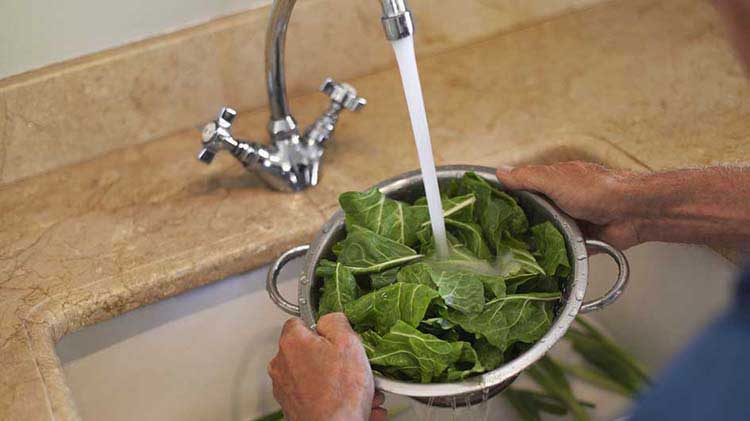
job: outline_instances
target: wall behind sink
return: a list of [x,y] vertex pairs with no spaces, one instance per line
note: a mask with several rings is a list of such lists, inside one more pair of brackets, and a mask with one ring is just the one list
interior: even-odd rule
[[217,17],[258,7],[271,0],[131,0],[127,1],[111,0],[67,0],[63,2],[55,0],[7,0],[0,3],[0,39],[4,40],[0,47],[0,79],[57,62],[73,58],[173,31],[204,22]]
[[[0,185],[87,160],[123,147],[163,137],[180,130],[195,128],[208,119],[225,103],[242,111],[266,105],[263,75],[263,48],[268,9],[262,6],[247,11],[169,33],[0,80]],[[107,6],[93,5],[86,1],[56,2],[49,0],[7,0],[0,3],[0,54],[6,74],[188,25],[244,7],[256,6],[265,0],[215,0],[211,2],[167,0],[126,2],[106,1]],[[330,0],[300,0],[289,27],[287,83],[292,96],[314,91],[325,76],[348,80],[393,66],[393,56],[380,28],[378,4],[373,1]],[[497,34],[539,23],[553,16],[586,7],[603,0],[410,0],[417,24],[417,51],[421,56],[433,54]],[[247,135],[256,138],[263,136],[262,129]]]

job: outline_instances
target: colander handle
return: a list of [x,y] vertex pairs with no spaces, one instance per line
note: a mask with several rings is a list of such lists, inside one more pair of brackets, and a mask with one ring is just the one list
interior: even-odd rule
[[608,255],[614,260],[618,267],[618,275],[613,286],[603,297],[583,303],[578,313],[581,314],[600,310],[616,301],[624,290],[629,279],[630,270],[628,261],[624,254],[613,246],[605,242],[597,240],[586,240],[586,246],[592,248],[599,249]]
[[300,316],[300,308],[297,304],[287,301],[281,294],[278,288],[278,277],[281,271],[286,264],[291,261],[306,254],[310,247],[309,245],[301,245],[286,251],[273,263],[268,273],[266,283],[266,288],[270,298],[282,311],[294,316]]

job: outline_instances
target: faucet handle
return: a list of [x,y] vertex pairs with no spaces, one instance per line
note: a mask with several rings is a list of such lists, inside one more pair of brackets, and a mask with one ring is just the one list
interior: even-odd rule
[[321,91],[329,96],[333,102],[343,107],[352,111],[357,111],[366,105],[367,103],[366,99],[358,96],[355,88],[347,83],[339,83],[331,78],[327,78],[323,83],[320,88]]
[[197,156],[200,161],[209,164],[212,162],[217,152],[222,149],[232,149],[237,146],[237,142],[231,137],[231,127],[234,120],[237,115],[237,111],[231,108],[223,107],[215,120],[208,123],[202,130],[202,143],[203,147]]
[[218,126],[228,130],[230,129],[233,122],[237,115],[237,111],[231,108],[227,107],[223,107],[219,113],[216,121]]
[[357,90],[352,86],[345,83],[339,83],[328,77],[320,87],[321,91],[329,96],[332,101],[329,108],[310,126],[305,130],[304,137],[309,144],[321,144],[327,141],[331,136],[339,119],[339,114],[344,108],[353,111],[358,111],[367,104],[366,99],[357,96]]

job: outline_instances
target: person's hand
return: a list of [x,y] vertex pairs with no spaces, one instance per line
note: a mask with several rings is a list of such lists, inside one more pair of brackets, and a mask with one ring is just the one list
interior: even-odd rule
[[279,351],[270,363],[268,371],[273,383],[273,394],[281,406],[286,420],[292,421],[355,420],[385,421],[387,413],[381,406],[384,401],[383,393],[375,393],[372,372],[364,349],[358,336],[351,328],[348,321],[343,313],[332,313],[321,317],[317,325],[318,335],[306,327],[301,320],[296,318],[288,320],[284,326],[279,342]]
[[581,162],[566,162],[552,165],[497,169],[497,179],[509,189],[531,190],[545,194],[567,213],[578,220],[585,236],[603,240],[622,250],[647,241],[657,241],[702,244],[725,248],[750,249],[750,168],[739,166],[729,166],[650,173],[608,170],[599,165]]
[[621,249],[625,249],[640,243],[637,220],[631,213],[631,202],[635,200],[625,187],[628,180],[636,176],[633,172],[613,171],[596,164],[576,161],[545,165],[537,165],[514,168],[510,167],[502,167],[497,170],[498,180],[507,188],[513,190],[530,190],[545,194],[565,212],[579,221],[582,229],[589,238],[601,239]]

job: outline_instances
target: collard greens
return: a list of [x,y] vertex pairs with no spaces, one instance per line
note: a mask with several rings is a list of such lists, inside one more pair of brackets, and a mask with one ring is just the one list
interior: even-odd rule
[[564,238],[554,226],[548,222],[533,226],[514,198],[497,189],[475,174],[467,173],[443,191],[443,208],[451,251],[450,257],[436,258],[427,207],[423,197],[411,204],[388,198],[375,188],[363,193],[346,192],[338,199],[345,213],[347,236],[333,247],[333,255],[319,263],[315,273],[323,280],[318,303],[318,317],[331,312],[345,312],[351,324],[360,335],[374,371],[393,378],[423,383],[457,381],[498,367],[541,338],[552,325],[554,307],[561,297],[560,286],[570,270]]

